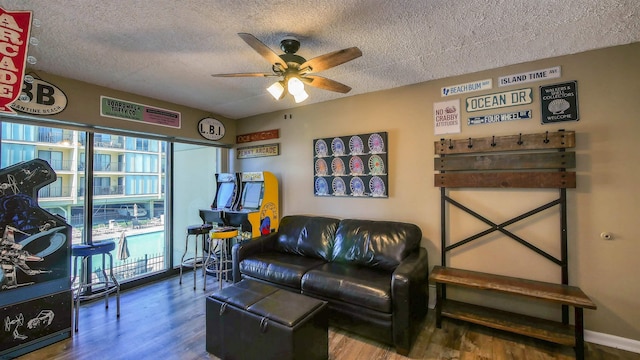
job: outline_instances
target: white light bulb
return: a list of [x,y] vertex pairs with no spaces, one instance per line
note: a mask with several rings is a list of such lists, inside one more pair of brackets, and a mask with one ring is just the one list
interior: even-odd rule
[[284,88],[283,84],[279,81],[273,84],[267,88],[267,91],[277,100],[279,100],[284,92]]
[[304,92],[304,84],[296,77],[291,77],[288,81],[287,86],[288,84],[288,91],[290,94],[295,96],[297,94]]
[[302,102],[307,99],[309,95],[308,95],[304,89],[301,89],[297,94],[293,94],[296,104]]

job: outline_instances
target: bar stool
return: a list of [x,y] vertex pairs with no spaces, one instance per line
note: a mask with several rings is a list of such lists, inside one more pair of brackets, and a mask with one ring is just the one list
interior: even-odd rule
[[231,265],[231,261],[229,252],[230,250],[230,243],[233,238],[237,237],[239,233],[238,229],[223,228],[221,229],[214,229],[210,231],[208,241],[208,254],[203,269],[203,274],[205,275],[205,279],[203,287],[203,290],[206,290],[206,273],[208,270],[208,264],[212,257],[213,242],[217,242],[216,247],[218,250],[219,255],[213,254],[214,259],[217,263],[216,269],[214,270],[219,282],[219,289],[222,289],[223,283],[223,276],[226,276],[231,269],[227,267]]
[[[182,284],[183,267],[193,268],[194,274],[194,291],[196,288],[196,272],[197,267],[202,266],[204,262],[204,244],[207,234],[213,229],[213,225],[209,224],[200,224],[198,225],[191,225],[187,227],[187,233],[185,241],[185,250],[181,258],[180,275],[180,279],[179,283]],[[194,257],[185,259],[186,254],[187,255],[190,236],[194,236],[195,242],[195,252]],[[198,236],[201,236],[201,244],[203,256],[198,257]]]
[[[78,275],[78,260],[82,261],[84,271],[81,276],[79,285],[75,290],[74,298],[75,302],[75,332],[79,331],[78,330],[80,300],[87,300],[104,296],[105,298],[105,308],[109,307],[109,294],[116,292],[117,312],[117,317],[120,317],[120,285],[113,273],[113,258],[111,253],[116,247],[115,241],[102,241],[91,244],[73,244],[71,250],[73,261],[73,277],[70,283],[74,283]],[[103,279],[98,278],[94,280],[91,272],[87,270],[88,259],[95,255],[102,255],[102,273]],[[109,256],[109,274],[105,271],[106,263],[105,264],[106,256]],[[88,288],[91,288],[91,294],[83,294]],[[96,292],[93,288],[99,288]],[[90,279],[86,279],[89,275]]]

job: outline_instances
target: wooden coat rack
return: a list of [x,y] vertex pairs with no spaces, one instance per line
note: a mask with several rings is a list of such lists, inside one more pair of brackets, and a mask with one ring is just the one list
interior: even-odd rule
[[[435,266],[429,278],[437,284],[436,318],[437,326],[441,326],[441,317],[455,318],[574,347],[578,359],[584,358],[583,322],[583,308],[595,309],[596,305],[578,288],[569,285],[568,266],[566,188],[576,188],[576,173],[566,169],[576,166],[575,153],[565,151],[575,146],[575,132],[562,130],[555,132],[461,139],[442,139],[434,143],[435,154],[434,169],[440,173],[434,174],[434,185],[441,188],[441,266]],[[556,284],[484,273],[447,267],[447,252],[497,231],[561,267],[561,284]],[[497,223],[463,205],[448,195],[448,188],[558,188],[558,198],[505,221]],[[487,308],[446,299],[446,284],[518,295],[561,304],[562,308],[562,322],[556,322]],[[560,259],[552,255],[510,231],[506,227],[555,206],[560,207]],[[460,240],[447,242],[448,231],[447,208],[449,204],[456,207],[487,224],[489,228]],[[569,325],[569,306],[575,306],[575,325]]]

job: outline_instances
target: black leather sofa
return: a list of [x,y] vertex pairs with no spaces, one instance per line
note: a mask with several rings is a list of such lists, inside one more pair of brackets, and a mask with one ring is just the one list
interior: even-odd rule
[[399,354],[408,355],[427,311],[428,301],[428,262],[426,249],[420,246],[422,235],[420,228],[413,224],[396,222],[346,219],[297,215],[283,217],[276,232],[237,244],[233,247],[233,276],[235,282],[245,279],[252,279],[327,301],[329,305],[329,320],[332,325],[393,346]]

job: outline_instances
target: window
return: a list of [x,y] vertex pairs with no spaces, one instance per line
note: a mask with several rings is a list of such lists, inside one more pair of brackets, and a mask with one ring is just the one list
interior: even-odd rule
[[[199,208],[209,208],[215,193],[214,173],[219,172],[218,164],[220,149],[211,147],[182,144],[171,146],[166,142],[137,136],[133,137],[99,133],[93,134],[56,127],[14,123],[0,117],[2,132],[0,159],[1,167],[7,167],[18,162],[41,158],[48,162],[56,172],[57,180],[41,188],[38,195],[39,206],[66,219],[73,226],[72,243],[83,243],[89,241],[119,241],[122,235],[126,237],[130,255],[127,259],[117,257],[117,246],[114,252],[114,271],[121,282],[131,281],[168,270],[172,264],[176,267],[184,250],[184,229],[189,224],[200,223]],[[174,189],[177,194],[174,207],[180,210],[173,213],[174,232],[173,237],[166,233],[166,216],[170,213],[167,208],[165,187],[171,185],[167,170],[172,170],[166,163],[167,149],[171,149],[176,163]],[[88,272],[95,273],[105,266],[99,257],[95,257]],[[86,223],[85,215],[87,204],[91,204],[91,223]],[[86,154],[93,156],[93,168],[86,168]],[[88,173],[94,178],[90,189],[86,189],[85,182]],[[171,238],[175,239],[175,244],[168,243]]]

